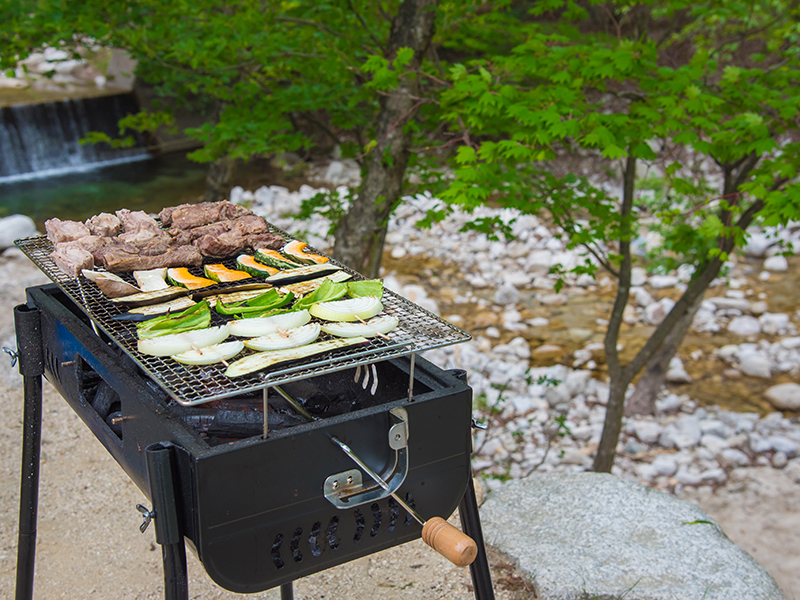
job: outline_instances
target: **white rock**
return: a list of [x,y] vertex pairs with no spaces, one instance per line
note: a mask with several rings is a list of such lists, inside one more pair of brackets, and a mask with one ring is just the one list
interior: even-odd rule
[[676,302],[667,296],[657,302],[646,307],[644,311],[645,319],[649,324],[657,325],[661,323],[666,316],[672,309]]
[[727,465],[734,467],[742,467],[750,465],[750,458],[743,451],[733,448],[726,448],[721,451],[720,456],[721,461]]
[[757,353],[749,353],[741,357],[739,370],[746,375],[753,377],[757,377],[767,379],[772,376],[772,366],[770,360],[761,354]]
[[673,287],[680,281],[678,277],[674,276],[666,275],[655,275],[649,278],[649,285],[655,289],[662,289],[666,288]]
[[767,400],[776,408],[780,410],[790,410],[795,411],[800,410],[800,384],[794,383],[783,383],[768,388],[764,394]]
[[781,313],[763,313],[758,319],[762,333],[769,335],[777,335],[785,333],[790,322],[789,315]]
[[753,315],[758,316],[768,311],[768,302],[761,300],[763,301],[757,301],[752,303],[750,307],[750,311]]
[[788,271],[788,262],[785,256],[778,256],[772,256],[765,259],[763,264],[763,268],[768,271],[779,272]]
[[722,297],[712,297],[707,299],[707,301],[715,306],[717,310],[736,309],[745,312],[750,310],[750,305],[749,301],[741,299]]
[[761,332],[761,326],[757,318],[749,316],[739,316],[732,319],[727,328],[729,332],[742,337],[747,337],[756,335]]
[[656,400],[656,409],[658,413],[665,414],[673,413],[679,411],[682,407],[683,403],[683,399],[676,394],[668,394],[666,397]]
[[637,421],[631,421],[631,425],[634,435],[641,441],[648,444],[653,444],[657,442],[663,431],[663,427],[660,423],[652,421]]
[[788,458],[786,454],[782,452],[776,452],[773,456],[771,462],[773,467],[777,469],[781,469],[785,467],[788,462]]
[[520,296],[519,292],[515,286],[508,282],[504,282],[498,287],[494,297],[494,302],[501,305],[510,304],[514,304],[519,301]]
[[783,436],[775,435],[774,436],[770,436],[765,440],[769,445],[770,448],[776,452],[781,452],[793,458],[797,453],[798,446],[794,442]]
[[30,217],[19,214],[15,214],[4,218],[0,218],[0,250],[14,246],[14,240],[38,235],[35,223]]
[[776,242],[770,239],[764,234],[759,232],[751,235],[747,241],[743,250],[747,256],[750,256],[760,258],[765,256],[768,248]]
[[712,434],[704,434],[701,439],[701,445],[710,450],[714,455],[719,454],[723,450],[729,447],[728,442],[722,438]]
[[639,267],[634,267],[631,271],[631,285],[635,287],[643,286],[647,282],[648,274],[646,269]]
[[667,454],[660,454],[655,458],[651,464],[655,473],[661,476],[672,476],[677,472],[678,466],[675,455]]
[[645,307],[654,303],[655,301],[653,297],[642,287],[631,287],[630,293],[637,305],[641,307]]
[[685,369],[683,363],[679,357],[673,357],[670,362],[668,370],[665,376],[667,382],[674,383],[691,383],[692,379]]

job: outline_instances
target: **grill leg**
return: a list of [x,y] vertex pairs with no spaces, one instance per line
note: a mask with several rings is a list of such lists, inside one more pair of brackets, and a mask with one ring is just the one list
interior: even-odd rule
[[293,587],[293,582],[288,582],[290,583],[280,585],[281,600],[294,600]]
[[484,539],[483,538],[478,509],[472,478],[470,477],[467,489],[459,506],[459,514],[463,531],[477,543],[478,553],[474,562],[470,565],[470,569],[476,600],[495,600]]
[[18,349],[17,356],[20,364],[19,369],[24,379],[24,404],[22,457],[16,587],[15,600],[30,600],[33,596],[33,586],[37,524],[41,437],[43,356],[41,344],[40,314],[37,308],[32,309],[24,305],[15,307],[15,325]]
[[176,483],[172,465],[172,454],[171,443],[157,443],[146,447],[147,470],[153,506],[156,540],[162,547],[162,556],[164,575],[166,600],[188,600],[188,582],[186,556],[183,536],[178,518],[175,491]]

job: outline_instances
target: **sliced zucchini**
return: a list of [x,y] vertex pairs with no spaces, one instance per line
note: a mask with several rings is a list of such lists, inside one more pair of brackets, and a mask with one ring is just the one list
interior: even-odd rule
[[190,273],[187,267],[178,267],[167,269],[167,279],[173,286],[181,286],[192,290],[213,285],[217,282],[210,279],[196,276]]
[[278,273],[267,278],[265,281],[274,285],[285,285],[322,277],[340,271],[340,267],[330,264],[314,264],[286,270]]
[[310,293],[315,290],[327,280],[335,282],[342,282],[352,278],[352,275],[343,270],[339,270],[326,276],[283,286],[279,289],[283,293],[291,292],[298,296]]
[[282,249],[281,252],[292,261],[304,264],[320,264],[328,262],[330,259],[327,257],[312,253],[306,251],[307,247],[307,243],[297,240],[293,240],[285,245]]
[[111,302],[137,307],[166,302],[187,294],[187,289],[177,286],[171,286],[167,288],[150,292],[143,292],[123,297],[110,299]]
[[315,343],[290,349],[262,352],[248,356],[231,363],[223,374],[232,378],[246,375],[282,363],[307,357],[337,349],[369,342],[365,337],[355,337],[351,338],[338,338]]
[[255,259],[260,263],[280,269],[293,269],[303,265],[290,260],[275,250],[269,249],[256,249]]
[[236,262],[237,267],[255,277],[268,277],[279,272],[279,269],[274,267],[269,266],[257,261],[252,255],[243,254],[237,257]]
[[232,282],[253,277],[248,273],[244,271],[230,269],[221,264],[212,264],[210,265],[204,265],[204,273],[206,277],[216,282]]
[[167,302],[134,308],[125,313],[112,317],[113,320],[124,321],[142,321],[160,315],[185,309],[197,303],[188,296],[183,296]]

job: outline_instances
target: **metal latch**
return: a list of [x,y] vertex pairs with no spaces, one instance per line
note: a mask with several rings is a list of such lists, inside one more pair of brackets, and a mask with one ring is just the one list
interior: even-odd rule
[[136,509],[141,513],[143,517],[143,521],[139,528],[141,533],[145,532],[151,522],[156,516],[155,511],[153,511],[141,504],[137,504]]
[[395,408],[389,413],[393,423],[388,432],[388,446],[395,451],[394,465],[385,472],[379,475],[388,484],[388,490],[382,488],[374,483],[371,477],[365,486],[362,472],[358,469],[352,469],[331,475],[324,480],[323,489],[324,496],[335,506],[342,509],[355,507],[387,497],[398,490],[404,481],[408,471],[408,418],[407,411],[402,408]]
[[2,347],[2,351],[9,355],[11,362],[11,367],[15,366],[19,357],[18,352],[8,347]]

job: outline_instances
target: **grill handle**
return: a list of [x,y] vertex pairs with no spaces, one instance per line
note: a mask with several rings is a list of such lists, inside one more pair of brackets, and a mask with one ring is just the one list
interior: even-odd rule
[[388,484],[353,452],[349,447],[334,436],[330,440],[336,445],[374,480],[423,526],[421,535],[424,542],[455,565],[461,567],[469,566],[476,558],[478,549],[474,540],[454,527],[441,517],[433,517],[425,521],[421,516],[390,488]]

